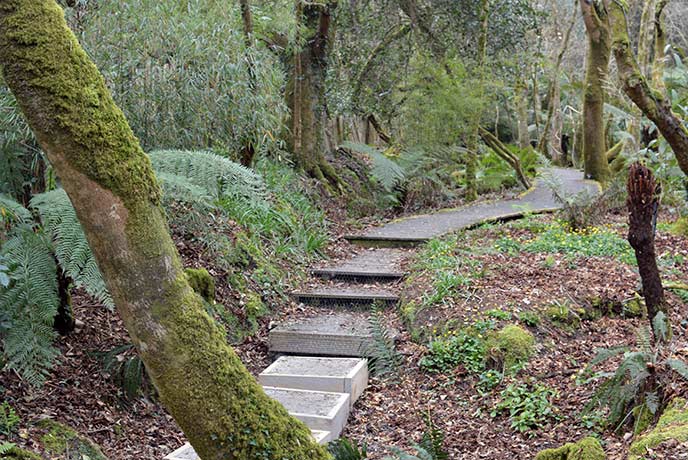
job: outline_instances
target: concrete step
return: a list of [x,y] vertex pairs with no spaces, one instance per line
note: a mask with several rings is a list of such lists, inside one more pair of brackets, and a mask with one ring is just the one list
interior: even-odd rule
[[386,236],[364,235],[347,235],[342,237],[352,244],[366,248],[412,248],[420,246],[428,242],[432,238],[426,237],[400,237]]
[[399,300],[398,295],[386,290],[360,287],[362,288],[319,288],[293,292],[292,295],[297,302],[313,305],[328,306],[343,306],[347,307],[360,306],[369,306],[374,304],[378,304],[384,306],[392,306],[397,304]]
[[282,404],[292,416],[304,422],[310,429],[329,432],[332,439],[337,439],[341,433],[349,415],[350,403],[350,396],[345,393],[324,392],[270,387],[265,386],[264,389],[267,395]]
[[258,380],[264,386],[342,393],[350,394],[350,402],[352,406],[368,385],[368,367],[366,359],[352,358],[332,358],[314,357],[282,356],[259,375]]
[[286,323],[272,329],[269,334],[270,351],[276,353],[317,356],[365,357],[373,341],[368,318],[364,316],[351,313],[331,313]]
[[[193,448],[188,442],[176,450],[164,457],[164,460],[200,460],[200,458]],[[311,430],[311,434],[313,438],[318,444],[323,445],[332,440],[331,433],[319,430]]]
[[311,273],[315,276],[327,279],[341,279],[349,281],[361,282],[384,281],[394,281],[403,278],[406,274],[400,269],[399,265],[405,257],[407,253],[403,251],[394,249],[377,249],[364,251],[350,259],[325,267],[311,270]]

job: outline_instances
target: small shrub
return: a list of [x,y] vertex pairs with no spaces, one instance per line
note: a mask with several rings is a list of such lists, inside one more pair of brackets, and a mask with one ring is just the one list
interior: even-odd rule
[[485,344],[486,358],[486,363],[489,368],[495,368],[503,370],[505,372],[512,372],[521,368],[527,361],[534,352],[534,346],[535,340],[532,334],[528,331],[515,324],[511,324],[496,332],[489,335]]
[[518,314],[518,318],[520,322],[529,327],[535,328],[539,326],[541,320],[540,316],[536,313],[531,311],[525,311]]
[[481,373],[478,377],[478,381],[476,385],[479,392],[483,393],[491,391],[499,385],[503,379],[503,375],[499,372],[493,369],[489,369]]
[[542,384],[535,384],[530,386],[511,384],[504,389],[500,394],[500,400],[491,412],[491,416],[495,417],[503,413],[508,413],[511,421],[511,427],[517,431],[524,432],[531,430],[536,430],[547,425],[548,420],[557,418],[554,412],[551,399],[557,396],[556,391]]
[[420,363],[421,368],[431,372],[438,372],[443,373],[450,372],[460,364],[466,367],[466,369],[472,372],[480,372],[484,367],[484,341],[474,333],[468,329],[464,329],[430,341],[428,353],[423,358]]
[[485,312],[488,317],[500,320],[509,320],[512,318],[512,314],[510,312],[497,309],[492,309]]
[[556,223],[532,240],[523,243],[522,248],[525,252],[542,253],[558,253],[580,257],[592,257],[596,256],[621,257],[623,261],[631,261],[634,253],[626,240],[608,228],[590,227],[580,230],[575,230],[560,223]]

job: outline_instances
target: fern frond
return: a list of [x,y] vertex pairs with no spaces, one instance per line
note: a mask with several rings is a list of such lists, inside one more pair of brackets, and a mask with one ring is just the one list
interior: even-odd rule
[[391,191],[396,186],[405,180],[407,174],[400,165],[385,155],[375,148],[365,144],[351,142],[347,142],[342,143],[342,147],[367,155],[372,162],[372,168],[371,172],[373,176],[386,190]]
[[225,196],[237,196],[252,200],[261,201],[266,199],[268,195],[265,184],[260,176],[250,169],[231,161],[226,158],[207,151],[160,150],[149,153],[150,158],[156,173],[166,173],[186,178],[192,184],[208,191],[210,195],[219,198]]
[[43,226],[53,242],[54,252],[59,264],[64,271],[74,282],[76,286],[82,288],[100,302],[110,309],[114,309],[114,303],[108,291],[70,200],[63,188],[34,196],[30,205],[38,212]]
[[369,321],[369,325],[372,337],[372,341],[365,354],[369,358],[369,362],[372,373],[378,376],[382,376],[397,373],[401,364],[401,357],[398,353],[395,348],[394,338],[391,331],[384,325],[384,314],[382,308],[378,305],[373,305]]
[[682,360],[676,359],[670,359],[665,362],[669,367],[685,379],[688,380],[688,364]]
[[0,455],[6,455],[11,453],[14,449],[16,447],[15,444],[7,442],[2,442],[4,443],[0,443]]
[[0,223],[8,224],[11,226],[18,224],[28,224],[33,222],[31,213],[23,206],[18,202],[9,196],[8,195],[0,194]]
[[44,235],[27,229],[23,229],[2,246],[1,252],[11,269],[9,274],[11,282],[8,287],[0,290],[0,316],[6,317],[10,324],[3,333],[3,351],[7,359],[7,367],[15,370],[27,381],[33,385],[39,385],[45,380],[47,373],[58,353],[52,344],[55,337],[53,323],[59,304],[57,280],[57,270],[50,244]]

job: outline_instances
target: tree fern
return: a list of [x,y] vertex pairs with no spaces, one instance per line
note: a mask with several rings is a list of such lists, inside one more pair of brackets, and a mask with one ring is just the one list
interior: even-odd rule
[[31,202],[31,206],[36,209],[40,216],[42,225],[52,240],[54,252],[59,264],[64,271],[74,282],[76,286],[82,288],[91,295],[110,309],[114,309],[114,303],[106,287],[103,279],[72,205],[66,193],[62,188],[34,196]]
[[55,337],[53,323],[59,304],[55,262],[49,241],[42,233],[34,233],[31,229],[23,227],[9,240],[3,244],[1,252],[10,268],[10,286],[0,290],[0,315],[7,319],[9,326],[0,331],[3,341],[3,350],[7,360],[6,366],[16,370],[25,379],[32,384],[39,385],[45,380],[47,373],[58,353],[52,344]]
[[9,455],[14,449],[16,447],[15,444],[7,442],[4,442],[0,443],[0,455]]
[[166,173],[186,178],[192,184],[209,191],[211,195],[218,198],[226,195],[243,197],[247,199],[260,201],[266,199],[268,195],[265,184],[260,176],[253,171],[243,166],[211,152],[201,151],[160,150],[149,153],[156,173]]
[[32,216],[29,211],[14,199],[4,194],[0,194],[0,223],[4,223],[6,226],[10,226],[32,222]]

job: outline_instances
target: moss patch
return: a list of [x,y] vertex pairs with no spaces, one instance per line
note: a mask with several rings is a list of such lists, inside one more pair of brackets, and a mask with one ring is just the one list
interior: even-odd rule
[[578,329],[580,327],[581,317],[567,305],[563,304],[554,304],[545,309],[545,316],[555,325],[563,329],[571,331]]
[[676,440],[679,442],[684,442],[688,441],[688,401],[678,398],[671,402],[659,420],[655,428],[638,438],[631,446],[629,450],[629,460],[638,460],[650,449],[654,448],[669,440]]
[[687,217],[683,217],[677,220],[671,227],[671,232],[679,236],[688,237],[688,215]]
[[193,290],[205,300],[210,303],[214,302],[216,288],[214,279],[207,270],[203,268],[197,269],[192,269],[190,268],[185,270],[189,284]]
[[597,439],[592,437],[587,437],[576,443],[569,443],[557,449],[549,449],[542,451],[536,455],[535,460],[605,460],[606,456],[605,452]]
[[486,364],[490,367],[504,369],[505,371],[517,369],[523,366],[534,352],[534,345],[535,341],[534,337],[530,332],[515,324],[511,324],[506,326],[499,331],[490,335],[485,343],[486,357]]
[[38,426],[47,431],[40,439],[41,443],[46,451],[51,457],[69,453],[69,458],[75,460],[108,460],[105,456],[94,442],[78,433],[69,427],[50,419],[46,419],[38,422]]

